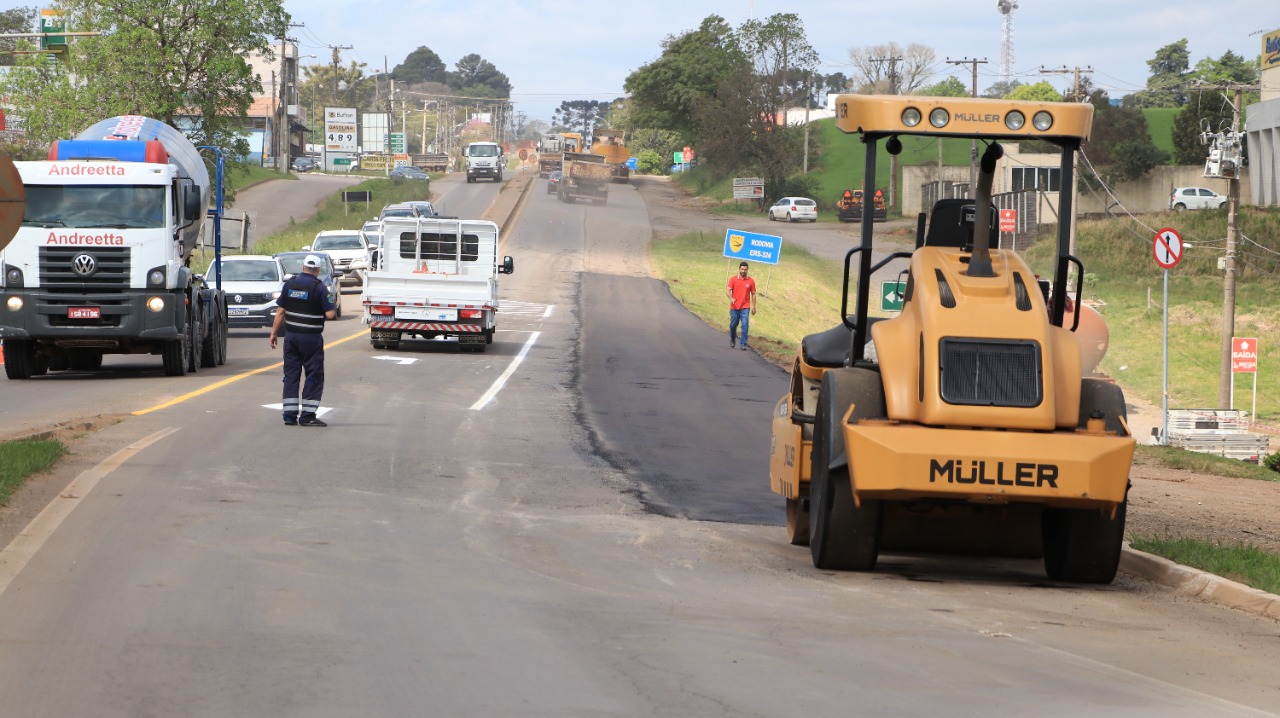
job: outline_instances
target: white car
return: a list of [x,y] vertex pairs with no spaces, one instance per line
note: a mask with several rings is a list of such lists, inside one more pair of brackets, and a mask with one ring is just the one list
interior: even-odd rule
[[[284,272],[279,262],[273,257],[265,255],[234,255],[222,257],[222,277],[221,286],[227,297],[229,327],[269,327],[273,323],[277,300],[280,295],[284,279]],[[218,278],[217,263],[211,265],[206,276],[206,282],[211,286],[215,286]]]
[[325,252],[330,255],[336,270],[340,273],[339,282],[350,281],[363,284],[363,277],[369,266],[369,248],[363,233],[358,230],[327,230],[317,234],[311,245],[302,247],[303,251]]
[[770,221],[785,220],[789,222],[805,220],[812,222],[817,222],[817,209],[815,200],[802,197],[784,197],[769,208],[768,212]]
[[1227,204],[1228,198],[1210,189],[1201,187],[1174,188],[1170,196],[1169,209],[1177,211],[1186,210],[1211,209],[1219,209]]

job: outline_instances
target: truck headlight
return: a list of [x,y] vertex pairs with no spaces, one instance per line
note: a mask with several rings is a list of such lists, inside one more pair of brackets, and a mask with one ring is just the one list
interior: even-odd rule
[[10,288],[20,288],[24,286],[24,276],[22,271],[19,267],[6,265],[4,271],[5,285]]
[[153,296],[147,299],[146,305],[149,310],[156,313],[163,311],[165,307],[165,301],[163,297],[157,296]]
[[18,296],[10,296],[7,301],[7,307],[10,311],[17,312],[21,310],[24,303],[22,298]]

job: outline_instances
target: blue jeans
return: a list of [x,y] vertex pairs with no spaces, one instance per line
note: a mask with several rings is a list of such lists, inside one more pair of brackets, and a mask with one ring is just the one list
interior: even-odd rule
[[729,311],[730,315],[729,332],[732,344],[736,342],[738,325],[741,323],[741,346],[746,346],[748,339],[749,318],[751,312],[750,307],[736,310],[731,308]]

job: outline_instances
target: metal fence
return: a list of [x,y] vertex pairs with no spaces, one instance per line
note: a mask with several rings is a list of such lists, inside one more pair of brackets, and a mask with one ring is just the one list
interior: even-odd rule
[[[1039,237],[1042,231],[1039,208],[1041,204],[1039,194],[1036,190],[1023,190],[1014,192],[995,194],[992,199],[997,210],[1012,209],[1016,211],[1015,229],[1013,233],[1005,232],[1000,233],[1001,247],[1020,252],[1024,250]],[[933,181],[921,185],[922,206],[932,208],[939,199],[971,198],[970,185],[966,182],[944,181]]]

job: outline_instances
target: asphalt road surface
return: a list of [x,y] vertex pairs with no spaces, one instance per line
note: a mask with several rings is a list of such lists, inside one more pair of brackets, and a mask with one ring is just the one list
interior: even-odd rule
[[[1280,631],[1275,622],[1188,600],[1128,577],[1101,588],[1050,583],[1037,562],[886,557],[872,575],[814,571],[805,550],[787,546],[767,484],[767,415],[786,378],[749,352],[728,350],[722,330],[688,318],[647,274],[646,204],[632,186],[618,185],[606,207],[561,204],[538,190],[530,194],[503,250],[516,257],[516,274],[503,278],[499,335],[485,354],[461,354],[448,341],[405,341],[400,352],[373,351],[358,319],[327,326],[326,430],[281,426],[280,371],[262,333],[235,337],[227,366],[183,378],[113,367],[98,373],[4,383],[0,395],[8,417],[48,414],[31,404],[76,405],[128,417],[93,434],[50,482],[77,478],[54,493],[49,508],[0,557],[0,690],[7,715],[396,716],[408,715],[687,716],[893,715],[1180,716],[1271,715],[1280,710]],[[500,187],[483,184],[437,187],[457,208],[495,196]]]

